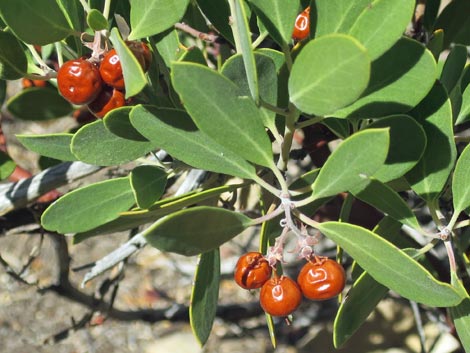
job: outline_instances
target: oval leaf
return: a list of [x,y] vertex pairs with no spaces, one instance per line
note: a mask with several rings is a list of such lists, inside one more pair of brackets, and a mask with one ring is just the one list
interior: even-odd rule
[[470,85],[468,85],[462,94],[462,102],[460,111],[458,116],[456,120],[456,125],[461,124],[470,120]]
[[75,161],[78,159],[71,153],[70,147],[73,135],[66,133],[61,133],[59,134],[31,135],[17,135],[18,140],[28,149],[41,155],[63,161]]
[[18,79],[24,76],[27,71],[27,59],[22,47],[17,39],[11,34],[7,32],[0,31],[0,79],[7,80],[13,80]]
[[217,248],[240,233],[251,225],[252,220],[244,215],[239,213],[220,208],[201,206],[179,211],[157,221],[144,232],[145,237],[149,244],[163,251],[172,252],[188,256],[192,256],[207,252]]
[[189,310],[191,329],[202,347],[209,337],[213,325],[217,310],[218,299],[220,278],[220,253],[217,248],[211,251],[200,255],[193,286],[191,297],[191,302]]
[[62,40],[72,32],[71,28],[63,13],[55,0],[2,0],[0,3],[0,15],[5,23],[8,25],[18,38],[25,42],[30,44],[43,45]]
[[140,141],[141,142],[148,141],[145,137],[140,134],[133,126],[130,120],[130,113],[133,107],[121,107],[111,111],[104,117],[103,121],[106,128],[108,130],[113,134],[128,140]]
[[451,93],[454,88],[459,82],[463,72],[467,59],[467,48],[462,45],[455,45],[450,51],[447,57],[441,72],[440,81],[446,89],[449,94]]
[[356,38],[366,47],[371,59],[376,59],[394,45],[400,38],[405,31],[412,18],[415,7],[415,0],[375,0],[367,5],[362,12],[357,18],[348,33]]
[[129,162],[144,155],[153,149],[153,145],[149,142],[142,142],[124,139],[111,133],[106,129],[102,120],[98,120],[84,126],[78,130],[72,138],[71,151],[79,160],[91,164],[105,166],[116,165]]
[[207,170],[251,179],[256,177],[256,171],[253,165],[216,142],[198,129],[190,118],[185,112],[173,109],[159,108],[148,106],[137,106],[131,113],[131,121],[133,125],[140,133],[151,141],[154,145],[163,149],[176,158],[195,168]]
[[302,111],[310,114],[327,115],[357,100],[366,87],[369,81],[370,63],[366,50],[359,42],[350,36],[339,34],[332,34],[308,42],[297,57],[294,63],[288,85],[291,101]]
[[130,174],[130,181],[132,189],[133,190],[136,202],[139,208],[144,209],[148,208],[158,200],[160,199],[165,189],[167,182],[167,173],[163,170],[155,166],[147,165],[142,165],[133,169]]
[[333,342],[336,349],[342,346],[357,330],[360,327],[377,305],[386,295],[390,290],[378,282],[365,271],[355,282],[349,291],[344,301],[340,307],[335,318],[334,325],[334,329]]
[[72,105],[61,96],[55,89],[49,88],[32,87],[21,92],[10,99],[7,103],[7,109],[16,117],[22,119],[35,121],[53,119],[65,116],[71,113],[73,109]]
[[424,130],[420,124],[415,121],[412,117],[405,115],[394,115],[377,120],[368,126],[368,128],[390,128],[390,148],[384,165],[380,167],[378,171],[374,174],[374,178],[384,183],[398,178],[402,176],[416,165],[422,156],[426,146],[426,135]]
[[354,196],[376,208],[394,219],[415,229],[420,229],[419,223],[412,211],[406,202],[402,199],[398,193],[388,186],[377,180],[373,179],[364,182],[365,185],[358,190],[356,189],[352,190]]
[[98,31],[103,30],[108,28],[108,22],[101,12],[95,9],[93,9],[88,13],[86,21],[89,27],[95,31]]
[[410,113],[423,127],[427,137],[427,144],[423,155],[419,163],[411,170],[406,174],[406,178],[415,192],[427,201],[431,201],[438,197],[445,186],[455,162],[456,154],[456,148],[454,140],[452,120],[452,108],[445,89],[442,85],[436,84],[432,90],[424,100],[414,109]]
[[[379,58],[372,62],[370,80],[367,88],[361,98],[349,106],[334,112],[331,116],[339,118],[353,118],[362,119],[380,117],[407,112],[418,104],[432,88],[437,76],[437,67],[432,53],[423,47],[421,43],[408,38],[402,38],[391,48]],[[349,82],[344,86],[348,87]]]
[[133,0],[132,3],[130,15],[130,21],[132,30],[129,35],[129,39],[132,40],[138,39],[154,35],[160,33],[169,28],[182,18],[186,10],[189,0]]
[[244,1],[242,0],[233,0],[234,7],[232,15],[232,19],[234,22],[233,26],[235,40],[240,46],[239,50],[241,51],[248,85],[252,97],[257,105],[259,102],[259,93],[257,69],[252,46],[251,37],[251,33],[245,8]]
[[312,187],[313,191],[313,196],[317,199],[338,194],[338,193],[350,190],[359,185],[361,185],[366,178],[373,175],[385,162],[389,147],[389,136],[388,129],[372,129],[359,132],[351,136],[342,142],[336,150],[331,154],[322,168]]
[[16,165],[9,155],[8,155],[2,151],[0,151],[0,180],[4,180],[5,179],[11,175],[15,169]]
[[126,98],[137,95],[145,86],[147,82],[145,75],[141,66],[138,61],[121,37],[117,28],[112,28],[110,39],[119,57],[121,63],[125,85],[126,91]]
[[454,212],[459,213],[465,209],[470,208],[470,145],[467,145],[461,154],[456,164],[453,176],[452,185],[453,200],[454,208]]
[[[255,52],[256,69],[258,77],[258,81],[259,93],[262,100],[273,105],[277,105],[277,71],[274,61],[266,55]],[[249,87],[246,74],[245,69],[241,55],[234,55],[225,62],[221,70],[221,73],[235,83],[240,89],[240,95],[249,95]],[[265,126],[271,129],[275,129],[275,119],[276,115],[275,112],[262,108],[262,112],[263,122]]]
[[465,298],[460,304],[449,309],[451,316],[455,325],[455,328],[465,350],[466,351],[470,351],[470,298]]
[[118,218],[120,213],[129,209],[135,202],[134,196],[129,182],[129,178],[125,177],[95,183],[70,192],[63,196],[48,207],[41,217],[42,226],[47,230],[54,231],[64,234],[69,233],[83,232],[89,230]]
[[262,123],[262,113],[249,97],[239,97],[239,88],[227,78],[213,70],[201,65],[190,63],[174,63],[172,67],[172,80],[175,88],[181,97],[184,105],[199,129],[223,146],[251,162],[268,167],[274,167],[271,143]]
[[295,21],[297,16],[301,1],[297,0],[287,2],[283,0],[272,0],[268,1],[264,0],[250,0],[250,2],[258,16],[274,40],[281,46],[284,44],[290,43]]
[[460,303],[463,299],[455,289],[446,283],[438,281],[421,265],[391,243],[368,230],[354,225],[338,222],[326,222],[318,225],[318,229],[342,248],[353,257],[355,261],[377,281],[408,299],[430,306],[445,307],[455,306]]

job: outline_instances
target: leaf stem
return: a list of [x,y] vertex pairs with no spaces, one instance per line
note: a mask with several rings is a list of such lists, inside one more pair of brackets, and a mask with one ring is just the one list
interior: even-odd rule
[[260,99],[260,105],[265,108],[275,113],[283,116],[287,116],[290,114],[289,110],[284,108],[280,108],[267,102],[262,99]]
[[289,47],[287,43],[283,43],[281,48],[283,52],[285,58],[286,66],[289,72],[291,71],[293,64],[293,62],[291,52]]
[[301,221],[306,224],[316,229],[318,229],[319,224],[320,223],[313,220],[307,216],[296,209],[294,209],[293,212],[296,217]]
[[266,30],[265,32],[260,34],[252,43],[252,48],[255,49],[257,48],[268,35],[268,33]]
[[296,124],[296,128],[299,129],[313,125],[318,123],[322,121],[325,118],[322,116],[317,116],[301,122],[297,122]]
[[229,22],[232,29],[235,44],[235,48],[237,53],[241,53],[242,52],[240,40],[240,37],[237,25],[236,26],[237,21],[236,12],[236,6],[235,1],[238,1],[236,0],[229,0],[229,4],[231,15]]
[[105,0],[103,11],[103,16],[108,20],[109,15],[110,11],[110,8],[111,0]]
[[87,14],[91,11],[91,9],[87,2],[85,1],[87,0],[79,0],[79,1],[81,4],[84,10]]
[[253,180],[269,192],[277,197],[281,194],[281,190],[279,190],[265,181],[261,178],[257,176]]

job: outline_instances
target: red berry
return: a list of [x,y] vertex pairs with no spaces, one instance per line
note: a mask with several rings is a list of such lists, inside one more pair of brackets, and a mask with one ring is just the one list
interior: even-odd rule
[[316,300],[324,300],[332,298],[340,294],[344,288],[346,280],[346,277],[344,269],[340,264],[333,260],[323,257],[316,257],[314,261],[307,262],[301,270],[298,276],[297,281],[304,296],[309,299]]
[[58,88],[63,97],[73,104],[87,104],[94,100],[102,90],[102,80],[98,69],[96,65],[84,59],[80,58],[65,62],[58,70],[57,78]]
[[98,118],[103,118],[108,112],[112,110],[126,105],[125,97],[123,92],[116,89],[110,87],[106,87],[98,96],[94,101],[88,104],[88,109]]
[[36,80],[25,78],[23,78],[22,81],[22,85],[24,89],[34,87],[45,87],[47,86],[47,82],[43,80]]
[[310,7],[308,7],[298,15],[296,19],[292,36],[293,39],[299,41],[304,39],[308,37],[310,32]]
[[271,277],[272,269],[269,265],[268,261],[264,258],[262,254],[258,252],[250,252],[241,256],[238,261],[234,273],[234,279],[239,286],[245,289],[254,289],[259,288]]
[[302,294],[297,284],[291,278],[284,276],[279,277],[275,276],[266,282],[262,287],[260,293],[260,302],[261,306],[265,312],[273,316],[287,316],[297,309],[301,302],[302,298]]
[[99,71],[102,79],[107,84],[122,91],[125,87],[121,63],[118,55],[115,49],[111,49],[104,57],[100,65]]

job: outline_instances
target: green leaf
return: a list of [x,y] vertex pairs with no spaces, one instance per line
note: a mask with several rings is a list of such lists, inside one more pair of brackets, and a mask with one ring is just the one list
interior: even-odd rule
[[42,226],[47,230],[54,231],[64,234],[69,233],[83,232],[89,230],[118,218],[120,212],[128,210],[135,202],[134,196],[129,181],[129,177],[123,177],[100,182],[83,187],[70,192],[63,196],[48,207],[41,217]]
[[107,20],[100,11],[96,10],[97,9],[93,9],[88,13],[86,21],[88,25],[92,30],[97,31],[103,30],[108,28],[109,25]]
[[470,350],[470,298],[467,297],[458,305],[450,308],[449,310],[455,326],[456,331],[466,352]]
[[19,39],[30,44],[43,45],[61,40],[71,34],[72,30],[66,18],[55,0],[2,0],[0,3],[0,15],[3,20]]
[[125,98],[133,97],[140,93],[147,83],[143,69],[136,57],[119,35],[117,28],[112,28],[110,39],[116,51],[122,66],[122,72],[125,83]]
[[470,2],[466,0],[456,0],[450,2],[443,10],[440,14],[435,24],[435,29],[442,29],[444,32],[444,48],[448,48],[451,43],[457,43],[466,45],[470,45],[470,18],[468,15],[470,12]]
[[364,186],[352,190],[354,196],[374,207],[398,221],[415,229],[420,229],[419,223],[412,211],[406,202],[402,199],[398,193],[388,186],[377,180],[373,179],[370,179],[364,182]]
[[377,120],[368,126],[368,128],[390,128],[390,148],[384,165],[374,174],[374,178],[384,183],[394,180],[404,175],[418,163],[423,154],[426,147],[426,135],[421,125],[417,123],[414,119],[407,115],[395,115],[383,118]]
[[188,48],[180,58],[180,61],[196,63],[196,64],[207,65],[207,62],[201,49],[196,47],[191,47],[193,48]]
[[427,47],[433,55],[437,63],[438,60],[439,62],[439,58],[442,51],[443,51],[444,33],[442,30],[436,30],[432,35],[428,43],[427,42]]
[[121,63],[123,74],[126,90],[126,98],[137,95],[146,86],[147,82],[145,75],[142,68],[137,59],[122,39],[117,28],[116,27],[111,30],[110,39],[119,57]]
[[[181,44],[179,40],[178,33],[176,30],[172,30],[163,33],[156,37],[156,47],[159,54],[162,58],[166,66],[166,67],[170,67],[172,62],[178,60],[181,55]],[[193,49],[191,47],[188,51]]]
[[27,59],[22,47],[17,39],[11,34],[7,32],[0,31],[0,79],[7,80],[13,80],[18,79],[24,76],[27,71]]
[[468,85],[465,89],[462,95],[462,102],[460,111],[455,124],[457,125],[461,124],[470,120],[470,85]]
[[343,139],[347,138],[350,134],[350,126],[348,121],[343,119],[331,118],[324,118],[320,123],[325,126],[329,129],[337,136]]
[[72,138],[71,151],[79,160],[90,164],[106,166],[122,164],[131,161],[144,155],[152,150],[153,144],[149,142],[143,142],[124,139],[111,133],[106,129],[102,120],[98,120],[84,126],[78,130]]
[[167,173],[163,170],[155,166],[147,165],[141,165],[133,169],[130,174],[130,181],[132,189],[133,190],[136,202],[139,208],[146,209],[153,205],[163,195],[167,182]]
[[300,0],[287,1],[280,0],[249,0],[250,3],[258,16],[274,40],[281,46],[285,44],[290,43],[295,21],[297,16],[300,5]]
[[202,347],[205,344],[210,335],[215,318],[217,309],[220,278],[220,253],[217,248],[211,251],[200,255],[191,295],[189,315],[190,315],[190,324],[194,335]]
[[440,77],[440,81],[446,89],[449,94],[459,82],[467,60],[467,48],[462,45],[455,45],[450,51],[444,64]]
[[252,98],[258,106],[259,100],[258,75],[257,76],[256,64],[251,41],[251,33],[245,8],[244,0],[232,0],[234,5],[232,16],[234,22],[233,27],[233,31],[236,43],[238,43],[241,51],[248,85]]
[[7,178],[12,174],[16,167],[16,166],[15,162],[11,159],[9,155],[8,155],[2,151],[0,151],[0,180],[3,180]]
[[72,153],[70,149],[73,134],[65,133],[59,133],[55,134],[33,135],[16,135],[19,141],[29,150],[37,153],[40,155],[63,161],[76,161],[77,159]]
[[366,271],[377,281],[406,298],[429,306],[446,307],[454,306],[460,303],[463,299],[453,287],[446,283],[438,281],[421,265],[391,243],[368,230],[354,225],[338,222],[326,222],[318,225],[319,230],[345,250]]
[[431,201],[437,198],[446,184],[454,164],[456,156],[456,149],[454,141],[452,119],[452,112],[450,103],[445,89],[441,84],[436,84],[432,90],[424,100],[414,109],[410,113],[423,127],[427,137],[427,143],[425,151],[419,163],[406,174],[406,178],[415,192],[427,201]]
[[268,167],[274,167],[271,143],[262,123],[262,113],[249,97],[239,97],[239,87],[222,75],[204,66],[191,63],[173,63],[172,80],[175,88],[181,97],[184,105],[199,129],[223,146],[251,162]]
[[119,218],[89,231],[74,235],[74,242],[75,244],[93,236],[111,233],[131,229],[148,223],[153,222],[157,219],[189,206],[193,206],[218,197],[225,192],[233,192],[242,187],[247,186],[246,184],[232,184],[205,190],[196,190],[180,196],[172,197],[161,200],[152,205],[149,210],[133,210],[121,213]]
[[[258,83],[260,98],[264,101],[273,105],[277,105],[277,73],[274,61],[266,55],[255,52],[256,68],[258,75]],[[227,60],[222,67],[221,73],[240,87],[240,95],[249,95],[249,88],[242,57],[239,55],[234,55]],[[264,125],[270,129],[275,129],[275,121],[276,113],[261,107]]]
[[243,214],[216,207],[199,206],[179,211],[172,214],[157,221],[144,232],[146,239],[150,245],[162,251],[172,252],[187,256],[192,256],[207,252],[217,248],[237,235],[247,228],[252,225],[252,220]]
[[319,0],[312,3],[312,13],[314,13],[317,21],[316,26],[316,38],[333,33],[340,33],[352,35],[360,41],[367,49],[371,59],[376,59],[396,43],[405,31],[406,28],[412,18],[415,4],[414,0],[377,0],[373,1],[363,0],[354,1],[340,0]]
[[[349,106],[335,112],[331,116],[339,118],[353,118],[362,119],[380,117],[407,112],[419,103],[431,89],[437,76],[437,70],[436,63],[430,51],[426,50],[423,45],[411,39],[402,38],[389,50],[380,57],[372,62],[370,80],[367,88],[359,99]],[[344,84],[345,89],[349,88],[349,84]]]
[[375,0],[367,5],[367,6],[357,18],[348,33],[356,38],[366,47],[371,59],[374,60],[384,53],[397,42],[405,31],[414,14],[415,4],[415,0]]
[[385,297],[389,290],[386,286],[380,284],[365,271],[355,282],[349,291],[344,301],[341,305],[336,316],[334,323],[334,332],[333,341],[335,348],[341,347],[357,330],[364,322],[380,301]]
[[162,32],[171,27],[183,17],[189,2],[189,0],[133,0],[130,14],[131,32],[129,36],[129,40],[134,40],[154,35]]
[[133,107],[126,106],[120,108],[114,109],[107,114],[106,115],[103,120],[105,126],[107,130],[113,134],[120,137],[124,139],[138,141],[149,141],[144,137],[135,129],[130,120],[130,113]]
[[441,0],[428,0],[426,3],[424,16],[423,17],[423,24],[426,29],[431,33],[434,29],[434,24],[438,15],[440,6],[441,4]]
[[470,145],[467,145],[461,154],[456,164],[453,176],[452,183],[452,188],[454,211],[455,213],[459,213],[464,210],[470,207],[470,187],[469,189],[470,181]]
[[327,115],[357,100],[366,87],[369,81],[370,63],[366,49],[356,40],[349,36],[341,34],[333,34],[315,39],[307,43],[297,57],[294,63],[288,84],[290,99],[301,111],[311,114],[322,115]]
[[317,199],[338,194],[338,193],[350,190],[363,183],[366,178],[372,176],[385,162],[389,147],[389,136],[388,129],[371,129],[356,133],[345,140],[331,154],[322,168],[312,187],[313,191],[313,197]]
[[73,109],[72,105],[59,94],[56,89],[36,87],[32,87],[21,92],[10,99],[7,103],[7,109],[16,117],[20,119],[36,121],[43,120],[53,119],[65,116],[71,113]]
[[229,21],[226,20],[230,17],[230,8],[227,0],[197,0],[196,2],[204,14],[210,21],[211,23],[220,34],[231,43],[234,44],[234,41],[231,27]]
[[256,171],[254,167],[244,159],[216,142],[198,129],[188,115],[183,111],[172,109],[162,108],[158,108],[150,106],[138,106],[131,112],[131,121],[134,127],[144,136],[150,140],[152,144],[165,150],[172,156],[195,168],[207,170],[251,179],[256,178]]

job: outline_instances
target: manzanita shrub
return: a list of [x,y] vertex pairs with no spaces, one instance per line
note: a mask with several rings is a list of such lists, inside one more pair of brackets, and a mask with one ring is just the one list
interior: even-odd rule
[[[353,335],[389,290],[421,305],[446,309],[466,350],[470,350],[469,243],[468,235],[470,200],[470,149],[465,132],[470,115],[470,68],[467,64],[470,41],[469,3],[465,0],[453,0],[440,12],[440,0],[416,4],[414,0],[192,0],[1,0],[0,62],[1,96],[5,98],[5,81],[24,78],[48,82],[22,91],[8,100],[5,107],[20,120],[47,120],[70,115],[77,107],[62,97],[57,88],[57,72],[66,61],[80,59],[97,70],[106,53],[115,49],[123,75],[125,100],[107,109],[104,118],[85,124],[72,133],[17,136],[28,149],[61,161],[79,161],[100,166],[116,166],[135,161],[135,167],[128,175],[94,183],[66,193],[47,208],[40,221],[45,229],[73,236],[76,243],[93,236],[139,227],[150,245],[162,251],[200,257],[190,307],[192,330],[202,345],[208,339],[217,308],[220,273],[219,247],[252,226],[259,230],[261,262],[270,265],[271,287],[286,280],[298,298],[298,285],[281,274],[286,238],[297,239],[299,256],[313,263],[319,233],[338,245],[338,263],[348,255],[358,265],[343,295],[334,323],[334,345],[339,348]],[[292,181],[285,178],[296,161],[292,148],[295,133],[318,123],[337,138],[325,163]],[[161,149],[182,166],[225,176],[216,187],[202,188],[184,195],[163,197],[168,185],[181,171],[148,157]],[[214,201],[224,192],[234,193],[254,185],[259,185],[259,218],[250,218],[240,210]],[[358,198],[384,215],[372,231],[348,222],[351,204]],[[317,209],[340,193],[344,201],[339,220],[322,222],[311,219]],[[425,255],[443,243],[447,251],[448,273],[439,278]],[[12,160],[0,152],[2,178],[12,171]],[[239,280],[247,287],[256,264],[248,263]],[[433,224],[422,224],[416,214],[427,209]],[[274,303],[274,313],[288,314],[298,306],[297,298],[287,313]],[[413,210],[407,202],[412,194],[421,200]],[[272,307],[275,295],[274,288],[264,305]],[[295,23],[302,23],[302,33],[293,36]],[[132,49],[136,47],[151,54],[147,59]],[[108,89],[97,75],[98,90]],[[412,235],[417,233],[425,240],[417,243]],[[268,315],[268,328],[273,331],[273,319]],[[334,295],[345,286],[340,282]]]

